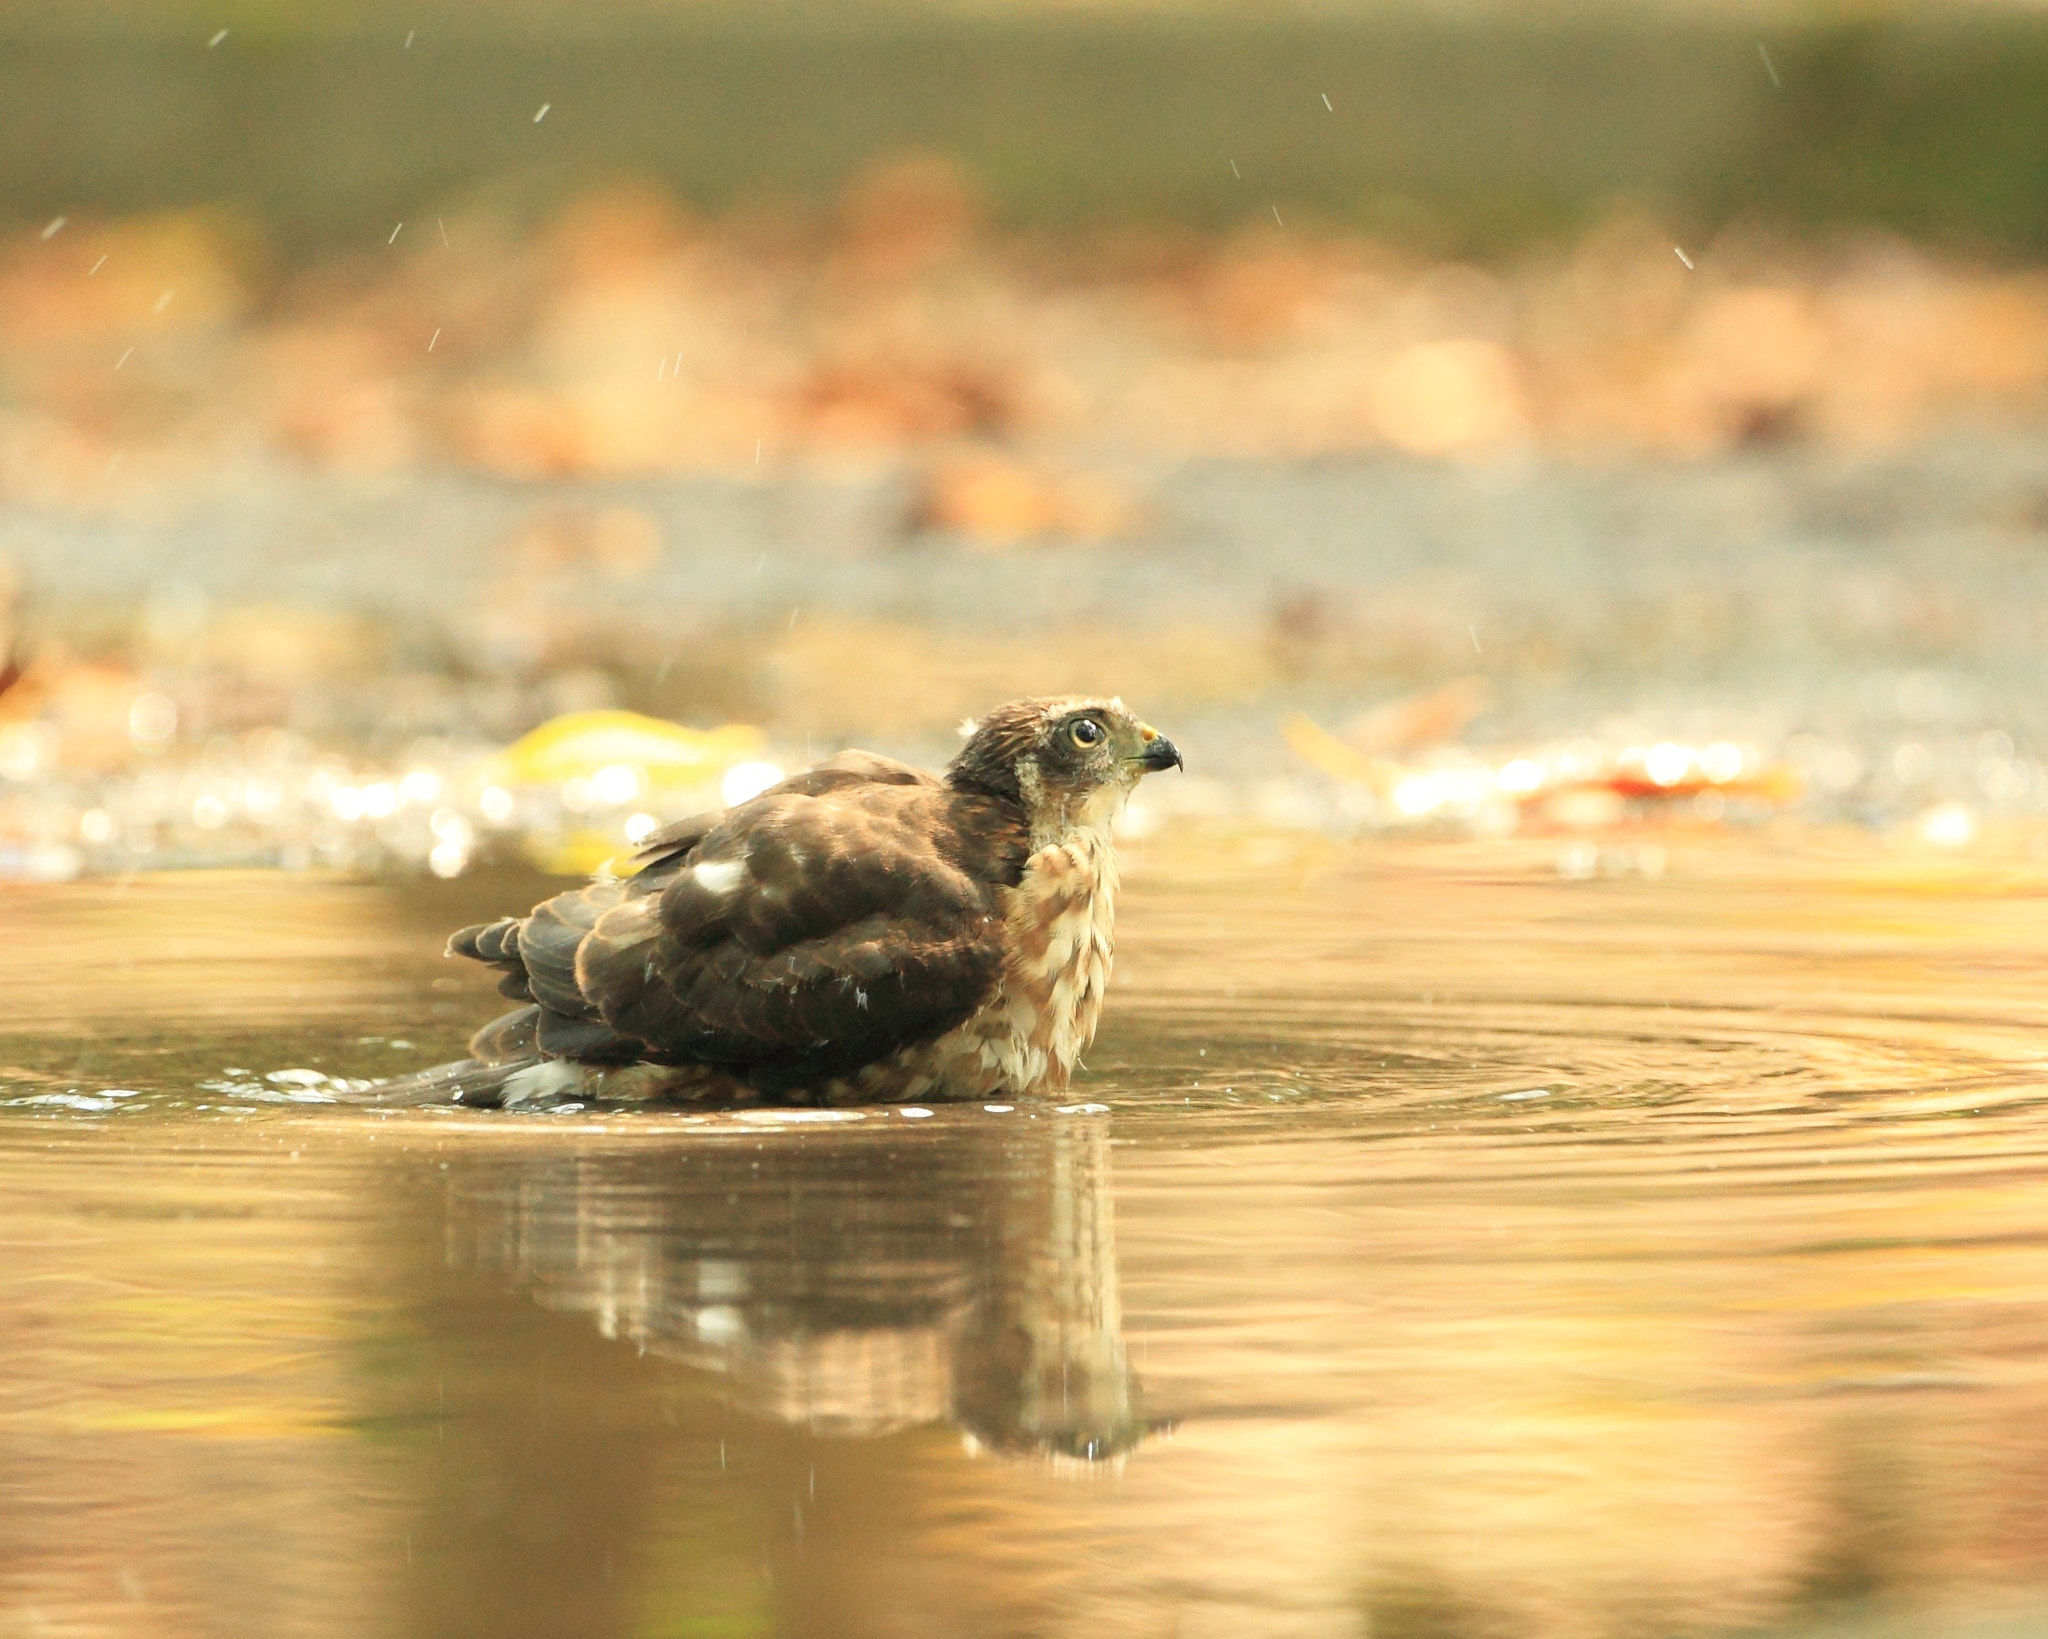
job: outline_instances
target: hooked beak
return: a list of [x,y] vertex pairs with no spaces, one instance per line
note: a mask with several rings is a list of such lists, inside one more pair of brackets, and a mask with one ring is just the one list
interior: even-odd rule
[[1159,771],[1169,768],[1184,769],[1182,757],[1176,746],[1168,739],[1146,725],[1140,728],[1146,742],[1136,761],[1146,773]]

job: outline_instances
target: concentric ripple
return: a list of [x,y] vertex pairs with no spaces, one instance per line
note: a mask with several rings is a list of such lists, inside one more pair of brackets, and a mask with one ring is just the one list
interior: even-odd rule
[[1746,1635],[2035,1633],[2048,1609],[2048,1163],[2048,921],[2028,867],[1942,873],[1878,850],[1672,857],[1662,881],[1562,881],[1538,852],[1460,849],[1243,861],[1227,842],[1135,860],[1107,1029],[1067,1097],[898,1111],[369,1111],[347,1103],[364,1081],[449,1057],[496,998],[432,954],[464,891],[191,879],[24,894],[0,970],[16,1009],[0,1041],[0,1239],[18,1251],[0,1274],[0,1512],[36,1520],[0,1568],[0,1596],[62,1631],[97,1631],[131,1587],[190,1626],[322,1634],[431,1631],[451,1599],[473,1631],[832,1631],[833,1612],[913,1611],[917,1631],[1046,1635]]

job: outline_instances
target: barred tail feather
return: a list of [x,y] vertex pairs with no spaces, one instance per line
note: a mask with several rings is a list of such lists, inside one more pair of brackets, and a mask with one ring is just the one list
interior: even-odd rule
[[385,1108],[449,1104],[496,1108],[502,1104],[505,1085],[522,1069],[538,1063],[538,1059],[492,1063],[467,1058],[418,1071],[378,1083],[363,1094],[365,1102]]

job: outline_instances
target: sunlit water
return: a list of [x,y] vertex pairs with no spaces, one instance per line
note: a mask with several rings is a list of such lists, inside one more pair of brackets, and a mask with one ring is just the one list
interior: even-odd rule
[[11,1018],[0,1041],[0,1634],[1509,1636],[1790,1634],[2011,1635],[2048,1631],[2048,940],[2040,869],[1807,843],[1793,852],[1706,838],[1669,844],[1662,879],[1560,881],[1552,849],[1176,843],[1133,868],[1110,1024],[1068,1103],[828,1121],[591,1110],[524,1117],[348,1107],[350,1083],[450,1056],[495,1000],[483,976],[437,959],[440,932],[473,911],[527,904],[531,881],[352,886],[270,876],[154,878],[13,892],[0,959]]

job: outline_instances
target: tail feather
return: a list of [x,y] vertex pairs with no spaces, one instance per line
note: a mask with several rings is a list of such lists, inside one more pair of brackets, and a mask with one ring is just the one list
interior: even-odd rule
[[476,1108],[505,1108],[576,1094],[584,1089],[585,1067],[566,1061],[543,1059],[537,1056],[497,1063],[467,1059],[444,1064],[379,1083],[364,1093],[364,1102],[381,1107],[415,1107],[431,1105],[453,1105]]
[[386,1107],[411,1107],[442,1104],[495,1108],[502,1104],[505,1085],[517,1071],[539,1060],[490,1063],[465,1058],[381,1082],[366,1091],[363,1098],[370,1104]]
[[495,1064],[527,1061],[540,1056],[541,1050],[537,1032],[542,1011],[537,1005],[529,1005],[489,1021],[474,1033],[468,1045],[471,1057],[484,1063]]

